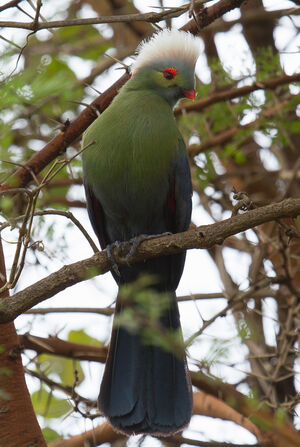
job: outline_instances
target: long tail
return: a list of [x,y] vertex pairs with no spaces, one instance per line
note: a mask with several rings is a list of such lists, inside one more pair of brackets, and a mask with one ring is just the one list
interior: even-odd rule
[[[99,397],[99,408],[117,430],[126,434],[149,433],[164,436],[181,431],[188,423],[191,417],[192,407],[192,398],[191,385],[185,358],[180,358],[158,346],[143,344],[139,334],[133,334],[121,327],[113,329],[109,351]],[[179,314],[175,294],[172,294],[171,306],[161,320],[161,324],[167,329],[175,329],[180,328]]]

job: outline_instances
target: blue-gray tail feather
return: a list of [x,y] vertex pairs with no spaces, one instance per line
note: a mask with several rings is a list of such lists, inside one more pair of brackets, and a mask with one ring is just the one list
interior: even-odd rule
[[[192,410],[192,396],[190,379],[187,371],[186,360],[184,356],[176,356],[172,353],[156,345],[144,344],[138,333],[131,333],[122,327],[113,329],[109,352],[99,396],[99,408],[117,430],[127,434],[148,433],[159,435],[168,435],[182,430],[189,422]],[[176,329],[180,328],[179,314],[175,294],[173,294],[170,307],[160,322],[167,329]]]

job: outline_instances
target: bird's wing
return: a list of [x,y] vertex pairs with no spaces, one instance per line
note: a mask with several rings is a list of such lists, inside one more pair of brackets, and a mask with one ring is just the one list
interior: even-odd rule
[[109,242],[107,234],[105,230],[105,215],[102,206],[100,202],[96,197],[92,189],[85,179],[84,181],[84,185],[87,202],[87,208],[90,220],[92,224],[94,231],[98,238],[102,249],[105,249]]
[[172,233],[176,233],[186,231],[190,223],[190,219],[192,208],[192,203],[191,199],[192,195],[192,187],[190,175],[190,170],[184,141],[181,136],[178,143],[178,150],[176,153],[170,176],[169,191],[167,200],[166,213],[167,226]]

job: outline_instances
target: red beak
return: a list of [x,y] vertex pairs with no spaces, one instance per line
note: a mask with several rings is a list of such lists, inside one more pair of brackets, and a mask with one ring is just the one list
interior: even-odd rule
[[187,97],[189,99],[195,100],[196,94],[195,89],[190,89],[192,90],[184,90],[184,92],[183,92],[185,97]]

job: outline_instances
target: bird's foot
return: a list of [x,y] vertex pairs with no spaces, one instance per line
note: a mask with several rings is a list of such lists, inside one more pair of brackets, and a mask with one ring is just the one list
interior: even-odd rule
[[149,235],[147,234],[142,234],[131,239],[128,241],[131,243],[131,247],[125,259],[128,266],[130,266],[130,260],[135,253],[137,249],[142,242],[146,240],[153,239],[173,234],[170,232],[163,232],[165,233]]
[[113,254],[113,250],[116,248],[119,252],[120,251],[122,247],[122,243],[120,241],[116,241],[106,246],[107,256],[111,263],[112,269],[116,275],[120,277],[120,272],[114,256]]
[[125,249],[128,249],[128,244],[131,244],[130,250],[126,256],[125,259],[127,266],[131,266],[130,261],[132,257],[141,243],[146,240],[153,239],[173,234],[169,232],[163,232],[165,233],[149,235],[147,234],[142,234],[138,236],[134,237],[128,241],[119,242],[121,241],[115,241],[107,246],[106,248],[108,259],[110,260],[112,269],[115,274],[120,277],[120,272],[113,253],[114,249],[117,249],[118,253],[118,256],[121,256]]

